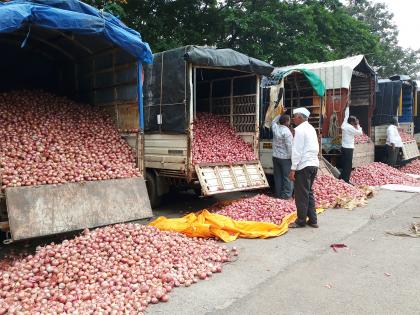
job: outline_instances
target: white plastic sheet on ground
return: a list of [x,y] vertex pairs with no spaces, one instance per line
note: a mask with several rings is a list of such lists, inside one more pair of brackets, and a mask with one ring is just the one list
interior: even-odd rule
[[411,177],[416,179],[420,179],[420,175],[413,174],[409,174],[407,173],[405,174]]
[[397,191],[404,192],[416,193],[420,193],[420,187],[413,186],[409,186],[397,184],[389,184],[381,186],[379,188],[387,190]]

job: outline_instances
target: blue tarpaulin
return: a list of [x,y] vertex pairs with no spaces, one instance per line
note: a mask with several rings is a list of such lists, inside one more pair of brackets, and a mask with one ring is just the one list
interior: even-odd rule
[[142,41],[140,33],[124,25],[119,19],[112,15],[98,10],[80,1],[74,0],[56,0],[30,1],[16,0],[4,3],[0,3],[0,33],[11,33],[23,29],[28,31],[28,37],[30,40],[30,27],[35,26],[40,28],[70,32],[79,35],[91,35],[96,36],[119,47],[143,63],[152,63],[153,57],[151,50],[148,44]]

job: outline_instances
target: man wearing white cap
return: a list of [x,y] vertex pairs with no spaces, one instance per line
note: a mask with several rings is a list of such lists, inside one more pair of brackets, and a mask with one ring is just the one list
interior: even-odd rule
[[305,225],[318,228],[314,197],[312,188],[317,172],[319,165],[319,161],[318,157],[319,151],[319,146],[317,133],[313,126],[308,123],[308,119],[310,112],[305,108],[298,108],[293,110],[293,120],[296,125],[292,151],[292,164],[291,171],[289,175],[290,179],[295,182],[295,201],[297,209],[297,218],[295,222],[290,224],[289,227],[296,228],[305,227]]

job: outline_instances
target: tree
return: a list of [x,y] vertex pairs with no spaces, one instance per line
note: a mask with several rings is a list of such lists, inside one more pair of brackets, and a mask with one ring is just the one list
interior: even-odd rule
[[112,14],[120,18],[124,18],[125,14],[124,10],[122,6],[127,3],[127,0],[113,0],[109,1],[97,0],[85,0],[83,1],[99,9]]
[[347,9],[349,14],[366,23],[373,34],[377,35],[380,41],[380,49],[376,53],[371,55],[372,62],[381,77],[388,77],[395,74],[407,74],[415,79],[420,71],[420,62],[418,61],[420,57],[420,50],[414,50],[409,48],[405,49],[398,45],[398,29],[393,20],[393,14],[389,12],[387,6],[383,3],[374,3],[368,0],[350,0]]

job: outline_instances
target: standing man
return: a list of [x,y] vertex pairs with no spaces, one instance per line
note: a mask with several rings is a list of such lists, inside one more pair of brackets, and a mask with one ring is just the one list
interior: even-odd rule
[[293,137],[289,128],[290,124],[290,115],[277,115],[272,123],[273,141],[273,167],[275,186],[275,193],[277,198],[284,199],[290,199],[292,196],[293,184],[288,178],[291,169],[292,161],[291,161]]
[[403,147],[403,143],[400,135],[398,129],[398,122],[397,118],[394,117],[391,122],[391,124],[387,129],[387,137],[386,141],[387,155],[387,164],[390,166],[395,167],[398,158],[399,150]]
[[352,165],[354,146],[354,141],[355,137],[363,134],[362,128],[360,127],[358,119],[354,116],[349,116],[349,106],[347,106],[345,110],[345,115],[344,120],[341,126],[342,132],[342,156],[341,154],[342,171],[340,177],[342,179],[349,184],[352,169]]
[[308,225],[315,228],[318,228],[314,197],[312,188],[317,172],[319,165],[319,161],[318,157],[319,151],[319,146],[317,133],[313,126],[308,123],[308,119],[310,112],[305,108],[298,108],[293,111],[293,120],[296,125],[292,151],[292,165],[289,177],[294,182],[295,192],[295,201],[297,209],[297,220],[289,225],[290,228],[299,228]]

